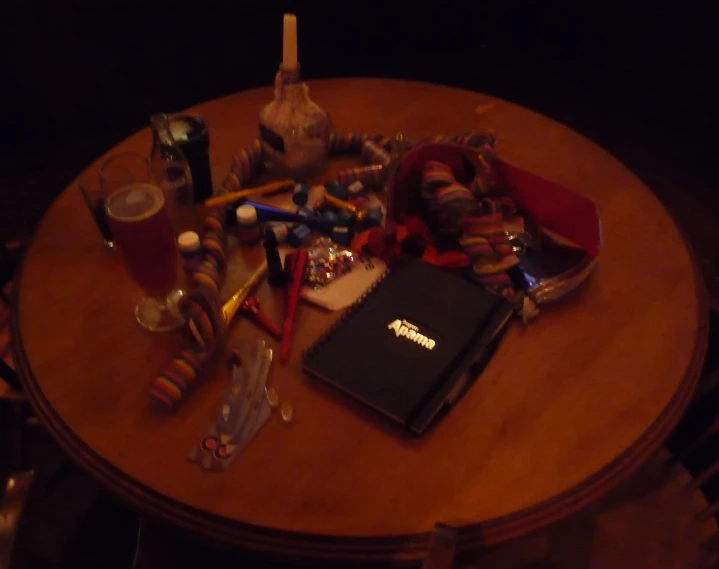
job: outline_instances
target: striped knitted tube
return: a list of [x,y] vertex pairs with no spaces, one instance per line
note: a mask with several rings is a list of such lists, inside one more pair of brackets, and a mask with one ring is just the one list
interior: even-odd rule
[[215,295],[219,295],[223,273],[226,264],[225,253],[226,241],[221,210],[214,210],[205,218],[202,245],[204,256],[191,275],[191,283],[193,287],[200,287]]
[[369,164],[378,164],[384,166],[388,166],[391,160],[389,152],[385,150],[372,141],[367,139],[362,145],[362,156],[365,162]]
[[464,186],[457,182],[450,168],[442,162],[430,160],[425,163],[423,169],[421,187],[422,195],[430,199],[434,202],[430,209],[437,207],[443,210],[447,208],[456,206],[465,207],[477,204],[471,192]]
[[338,184],[344,187],[349,186],[352,182],[359,181],[366,187],[372,187],[380,185],[384,182],[385,169],[383,165],[374,164],[366,166],[353,168],[340,171],[337,176],[337,180]]
[[172,409],[180,403],[189,388],[196,382],[203,366],[218,346],[225,335],[227,325],[222,314],[219,298],[219,292],[225,264],[226,237],[220,210],[209,213],[204,222],[204,233],[202,243],[204,254],[202,259],[191,275],[191,290],[181,299],[179,307],[196,339],[198,346],[192,349],[183,350],[160,375],[155,378],[148,389],[151,398],[165,407]]
[[426,201],[428,209],[448,218],[446,213],[453,210],[462,212],[459,218],[461,234],[459,238],[459,246],[469,255],[475,276],[488,290],[512,298],[516,294],[506,270],[518,262],[503,228],[502,198],[484,198],[478,202],[470,189],[458,183],[451,170],[446,164],[436,161],[428,161],[424,164],[421,187],[421,195]]
[[222,192],[225,193],[236,191],[245,186],[253,175],[262,161],[262,153],[260,139],[255,139],[252,143],[241,149],[234,158],[233,164],[229,172],[222,183]]
[[390,152],[393,146],[393,139],[389,137],[385,136],[379,136],[375,141],[377,147],[385,151]]
[[188,388],[194,383],[208,355],[207,352],[195,350],[183,350],[158,377],[156,377],[148,389],[148,393],[153,399],[165,407],[172,409],[180,402]]
[[491,132],[464,132],[448,135],[438,135],[431,138],[430,142],[456,144],[473,148],[484,148],[493,151],[496,144],[496,136]]

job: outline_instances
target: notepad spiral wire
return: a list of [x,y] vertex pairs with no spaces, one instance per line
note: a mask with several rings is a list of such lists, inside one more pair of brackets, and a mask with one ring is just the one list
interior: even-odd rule
[[343,314],[308,348],[303,353],[303,363],[314,355],[316,351],[322,347],[336,332],[364,303],[376,290],[381,283],[390,275],[393,269],[387,268],[382,275],[379,276],[353,304],[349,306]]

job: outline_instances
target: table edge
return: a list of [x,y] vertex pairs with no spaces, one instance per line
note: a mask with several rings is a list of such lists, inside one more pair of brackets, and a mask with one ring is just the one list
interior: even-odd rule
[[[44,426],[71,458],[113,493],[140,511],[199,535],[203,540],[275,557],[288,557],[305,560],[340,560],[413,562],[423,558],[430,544],[431,532],[385,536],[342,536],[301,533],[252,525],[205,512],[168,498],[135,480],[97,454],[66,425],[44,396],[22,345],[19,306],[25,263],[23,259],[16,276],[12,292],[12,308],[10,312],[10,343],[16,367],[31,406]],[[560,494],[510,515],[481,522],[470,520],[436,520],[458,527],[458,550],[467,551],[528,534],[591,505],[635,471],[658,449],[678,423],[691,400],[700,379],[708,345],[709,327],[709,310],[716,305],[711,303],[695,252],[674,216],[658,198],[654,196],[669,215],[690,257],[697,300],[697,335],[691,359],[676,393],[656,420],[631,447],[595,474]],[[35,234],[50,212],[49,208],[38,224],[29,243],[28,252],[35,240]]]
[[[234,521],[228,524],[227,519],[194,509],[167,498],[136,481],[98,455],[75,435],[56,413],[45,398],[33,373],[22,344],[18,308],[23,272],[21,267],[14,290],[10,324],[13,355],[30,403],[45,427],[72,458],[114,493],[138,509],[162,520],[178,525],[213,541],[243,546],[256,552],[289,555],[294,557],[331,559],[348,557],[360,559],[417,559],[423,556],[429,545],[430,533],[409,535],[356,537],[311,535],[259,527]],[[478,523],[470,520],[437,520],[458,525],[460,529],[459,549],[468,550],[524,535],[588,506],[633,472],[658,449],[679,421],[690,401],[700,377],[707,347],[709,315],[705,290],[693,251],[680,231],[691,257],[697,286],[698,314],[698,332],[693,355],[679,389],[664,411],[638,441],[611,464],[576,486],[548,500],[505,517]]]

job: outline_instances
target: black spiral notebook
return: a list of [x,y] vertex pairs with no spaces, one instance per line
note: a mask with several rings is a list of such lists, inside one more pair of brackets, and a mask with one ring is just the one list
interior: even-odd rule
[[477,376],[493,352],[513,310],[506,301],[443,269],[412,257],[405,257],[398,260],[389,271],[322,336],[303,355],[303,369],[310,375],[328,383],[417,433],[423,433],[440,414],[454,403]]

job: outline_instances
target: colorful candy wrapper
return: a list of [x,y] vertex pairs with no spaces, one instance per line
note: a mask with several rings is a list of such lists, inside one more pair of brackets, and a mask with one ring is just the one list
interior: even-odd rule
[[355,261],[355,254],[350,250],[336,245],[328,237],[323,237],[316,240],[308,250],[308,265],[305,278],[305,283],[316,289],[322,288],[338,278],[352,271]]
[[239,362],[233,368],[232,382],[223,395],[217,418],[199,444],[192,448],[188,456],[188,460],[199,465],[206,471],[223,471],[248,444],[270,417],[271,407],[266,394],[267,390],[266,384],[272,361],[272,350],[267,348],[262,340],[233,349],[233,353]]

